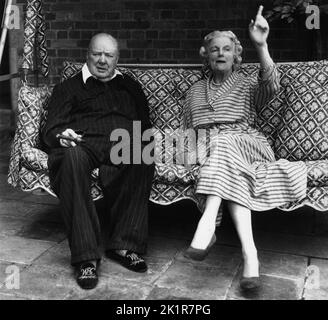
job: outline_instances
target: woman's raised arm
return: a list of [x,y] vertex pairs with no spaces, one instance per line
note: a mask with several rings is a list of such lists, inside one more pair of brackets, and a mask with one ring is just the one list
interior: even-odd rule
[[269,32],[269,25],[266,19],[262,16],[263,6],[261,5],[258,10],[255,20],[251,20],[249,27],[249,34],[252,41],[257,51],[259,57],[261,69],[261,73],[260,75],[263,80],[267,79],[270,74],[273,65],[273,61],[269,53],[268,48],[267,40]]

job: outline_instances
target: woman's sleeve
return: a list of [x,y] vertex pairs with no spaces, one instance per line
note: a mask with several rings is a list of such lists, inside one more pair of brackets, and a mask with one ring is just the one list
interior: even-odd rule
[[183,130],[186,130],[192,128],[192,119],[190,105],[191,94],[189,89],[186,95],[186,97],[183,103],[182,122],[182,126]]
[[272,64],[268,70],[260,70],[258,75],[253,78],[251,82],[251,96],[253,100],[253,104],[256,108],[258,110],[274,97],[274,95],[278,93],[280,88],[280,76],[277,68],[275,64]]
[[197,139],[196,134],[193,128],[192,122],[192,118],[190,104],[191,94],[190,90],[186,93],[186,98],[183,103],[182,122],[182,129],[184,137],[184,165],[189,168],[197,163]]

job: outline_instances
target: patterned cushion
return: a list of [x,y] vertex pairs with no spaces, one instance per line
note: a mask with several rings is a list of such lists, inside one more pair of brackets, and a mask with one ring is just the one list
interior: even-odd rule
[[8,181],[11,185],[16,186],[19,182],[19,171],[21,154],[23,150],[27,150],[33,147],[39,147],[40,141],[39,137],[40,127],[44,118],[44,111],[43,107],[49,99],[51,90],[46,86],[37,88],[24,85],[20,89],[18,95],[18,111],[16,129],[14,140],[11,147],[10,162],[9,164]]
[[34,148],[30,148],[28,149],[23,151],[21,155],[21,164],[27,168],[34,171],[39,172],[47,172],[48,170],[48,166],[47,162],[48,160],[48,156],[46,153],[39,149]]
[[74,62],[64,61],[63,65],[63,69],[61,75],[61,82],[70,78],[71,77],[72,77],[75,75],[82,69],[83,63]]
[[328,160],[318,160],[316,161],[306,161],[307,169],[308,186],[311,187],[328,187]]
[[18,98],[18,124],[19,132],[21,140],[21,145],[22,149],[30,147],[38,147],[40,143],[39,135],[41,123],[41,118],[44,118],[44,106],[46,105],[51,94],[51,90],[46,86],[35,88],[37,87],[23,86],[20,90]]
[[160,129],[164,130],[166,129],[173,130],[179,127],[179,118],[181,111],[177,102],[173,95],[173,92],[175,87],[174,80],[176,72],[173,68],[127,68],[119,67],[120,71],[129,75],[140,83],[149,103],[150,120],[154,127]]
[[[286,88],[286,109],[283,116],[281,128],[279,128],[275,146],[276,154],[278,158],[285,158],[292,161],[303,160],[315,160],[328,159],[328,64],[326,68],[327,75],[324,75],[321,70],[319,76],[311,66],[302,72],[293,74],[296,78]],[[295,72],[300,72],[296,67]]]
[[159,182],[165,182],[169,184],[180,183],[184,185],[189,185],[194,183],[198,175],[199,166],[195,166],[188,170],[183,165],[163,164],[157,163],[155,167],[155,172],[154,179]]

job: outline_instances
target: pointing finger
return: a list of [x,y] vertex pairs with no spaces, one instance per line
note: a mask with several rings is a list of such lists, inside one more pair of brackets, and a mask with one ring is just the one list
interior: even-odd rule
[[257,16],[261,16],[262,15],[263,7],[264,6],[260,5],[257,13]]

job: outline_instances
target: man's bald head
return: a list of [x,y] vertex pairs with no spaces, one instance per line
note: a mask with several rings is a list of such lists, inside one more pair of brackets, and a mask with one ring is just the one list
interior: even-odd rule
[[117,51],[119,51],[119,47],[118,42],[113,36],[107,33],[98,33],[92,37],[89,43],[89,49],[88,47],[89,52],[95,45],[96,47],[99,43],[102,44],[107,44],[116,47]]
[[114,73],[118,61],[119,55],[119,49],[117,40],[109,34],[105,33],[100,33],[95,35],[91,38],[87,55],[87,65],[89,70],[93,76],[104,82],[110,80]]

